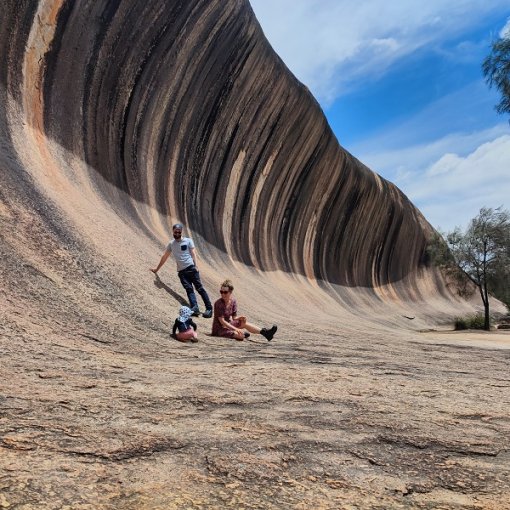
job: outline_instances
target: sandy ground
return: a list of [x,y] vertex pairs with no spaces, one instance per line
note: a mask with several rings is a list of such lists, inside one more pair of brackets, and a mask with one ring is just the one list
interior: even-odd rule
[[433,343],[445,345],[472,347],[487,349],[502,349],[506,350],[510,349],[510,331],[505,330],[499,331],[484,332],[476,331],[446,331],[440,332],[436,331],[432,331],[424,333],[424,338],[427,343]]
[[[183,293],[170,264],[156,280],[147,268],[160,256],[155,246],[147,250],[147,259],[132,257],[115,264],[113,258],[84,249],[33,250],[4,226],[2,277],[7,286],[2,292],[1,323],[0,507],[22,509],[180,509],[184,508],[309,509],[386,509],[391,508],[510,509],[510,389],[508,333],[436,332],[421,333],[399,326],[390,327],[357,318],[316,289],[282,275],[256,275],[251,269],[231,268],[241,309],[256,323],[277,322],[280,329],[271,343],[258,336],[242,343],[207,336],[211,321],[198,317],[200,342],[192,345],[177,343],[168,334]],[[213,296],[226,268],[204,265],[204,280]],[[37,222],[29,221],[32,239],[38,239]],[[395,324],[412,324],[420,319],[395,318]],[[23,218],[19,215],[16,232],[23,231]],[[38,245],[52,247],[50,237]],[[25,259],[12,256],[13,246]]]

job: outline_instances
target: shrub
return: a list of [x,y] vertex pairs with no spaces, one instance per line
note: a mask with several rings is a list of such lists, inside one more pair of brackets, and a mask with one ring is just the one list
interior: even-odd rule
[[475,329],[479,329],[481,330],[485,329],[485,319],[483,314],[478,313],[478,314],[470,316],[464,317],[460,317],[455,319],[454,328],[456,330]]
[[464,330],[468,329],[467,320],[464,318],[460,318],[460,317],[455,319],[454,328],[456,330]]

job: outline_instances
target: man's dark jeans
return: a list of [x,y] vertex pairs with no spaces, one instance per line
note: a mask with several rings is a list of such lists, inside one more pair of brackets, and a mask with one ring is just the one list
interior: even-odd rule
[[178,273],[179,278],[187,294],[190,303],[190,307],[193,309],[198,306],[196,296],[194,292],[193,286],[203,299],[206,310],[211,310],[212,308],[211,302],[207,293],[201,282],[199,273],[195,266],[191,265],[180,271]]

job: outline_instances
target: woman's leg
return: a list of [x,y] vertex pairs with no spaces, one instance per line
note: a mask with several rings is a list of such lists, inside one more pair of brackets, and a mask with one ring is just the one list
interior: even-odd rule
[[261,329],[251,323],[245,322],[244,327],[246,329],[250,332],[256,334],[260,334]]
[[260,334],[265,337],[268,341],[272,340],[277,330],[277,326],[275,325],[274,325],[270,328],[260,328],[251,324],[246,322],[244,326],[245,328],[246,329],[252,333],[256,334]]
[[[240,341],[244,340],[245,336],[245,335],[241,330],[241,333],[237,333],[237,332],[232,330],[228,328],[224,328],[219,332],[218,336],[233,339]],[[245,334],[248,335],[248,333]]]

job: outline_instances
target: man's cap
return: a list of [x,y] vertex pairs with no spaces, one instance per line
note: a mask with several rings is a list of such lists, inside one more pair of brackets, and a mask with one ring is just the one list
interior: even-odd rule
[[183,225],[179,223],[177,223],[172,226],[172,230],[179,229],[183,230]]

